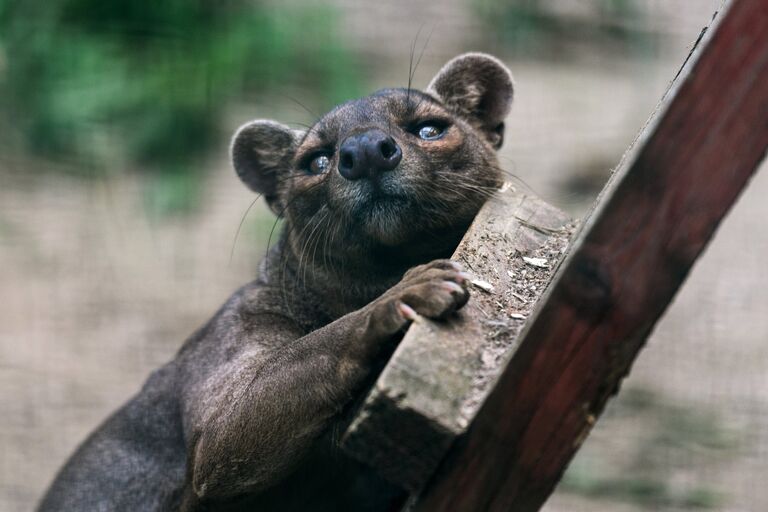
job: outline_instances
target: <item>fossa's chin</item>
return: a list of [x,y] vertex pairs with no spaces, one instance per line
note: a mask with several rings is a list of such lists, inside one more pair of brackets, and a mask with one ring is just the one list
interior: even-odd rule
[[411,237],[418,222],[415,211],[411,203],[407,198],[399,196],[381,196],[365,202],[357,209],[359,213],[357,218],[360,222],[362,230],[374,241],[387,246],[395,246],[407,242]]

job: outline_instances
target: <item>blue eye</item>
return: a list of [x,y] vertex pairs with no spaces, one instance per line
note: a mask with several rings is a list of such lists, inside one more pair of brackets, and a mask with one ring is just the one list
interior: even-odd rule
[[444,132],[444,128],[431,124],[427,124],[420,127],[417,133],[420,138],[428,141],[440,139]]
[[322,174],[327,171],[330,165],[330,160],[328,156],[329,155],[321,154],[312,159],[309,164],[308,169],[310,173],[315,174]]

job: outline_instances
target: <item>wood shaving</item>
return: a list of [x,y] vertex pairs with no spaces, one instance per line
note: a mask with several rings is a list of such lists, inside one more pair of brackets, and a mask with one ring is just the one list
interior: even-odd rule
[[486,281],[477,279],[474,279],[469,282],[476,287],[488,293],[492,293],[494,290],[494,286],[490,283]]
[[543,258],[529,257],[523,256],[524,262],[535,267],[542,268],[549,268],[547,260]]

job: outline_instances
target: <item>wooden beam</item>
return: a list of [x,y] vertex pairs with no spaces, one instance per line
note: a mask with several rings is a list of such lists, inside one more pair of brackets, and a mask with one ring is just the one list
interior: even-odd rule
[[414,511],[535,511],[542,506],[603,409],[608,398],[616,392],[646,338],[717,227],[765,155],[768,144],[768,0],[737,0],[730,2],[696,46],[661,105],[598,199],[534,317],[527,324],[519,347],[466,432],[454,445],[418,499],[411,504]]
[[567,215],[517,187],[508,184],[484,205],[452,257],[477,279],[469,304],[455,316],[442,323],[423,318],[413,324],[396,350],[342,439],[342,445],[348,453],[376,468],[380,473],[409,491],[418,491],[433,473],[457,436],[464,433],[482,401],[516,346],[517,338],[527,318],[561,260],[574,227]]

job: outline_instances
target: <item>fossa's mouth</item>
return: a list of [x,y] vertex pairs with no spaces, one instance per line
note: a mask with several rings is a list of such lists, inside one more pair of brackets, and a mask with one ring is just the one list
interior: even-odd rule
[[393,214],[399,209],[404,207],[415,200],[407,187],[396,179],[389,179],[370,181],[358,184],[349,198],[353,204],[351,211],[354,218],[361,218],[378,213]]
[[354,225],[370,238],[385,245],[396,245],[406,241],[417,223],[415,207],[412,199],[405,195],[399,194],[389,194],[385,192],[377,191],[369,194],[353,208],[351,218]]
[[353,208],[353,217],[358,219],[365,220],[377,219],[380,215],[391,222],[401,215],[405,215],[411,201],[407,196],[401,195],[394,195],[383,193],[375,193],[361,201]]

